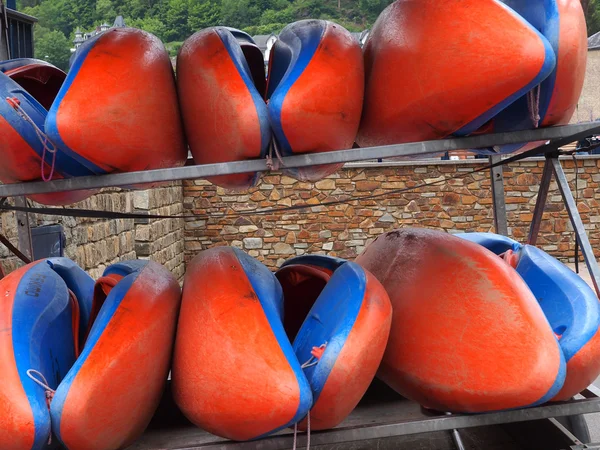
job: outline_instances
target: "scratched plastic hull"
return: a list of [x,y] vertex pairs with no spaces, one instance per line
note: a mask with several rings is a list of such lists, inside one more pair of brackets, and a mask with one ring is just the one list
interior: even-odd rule
[[[17,59],[0,62],[0,137],[0,152],[3,156],[3,162],[0,166],[0,180],[4,183],[14,183],[41,180],[42,170],[48,178],[52,170],[52,154],[48,152],[44,155],[42,142],[37,135],[34,127],[19,115],[6,99],[17,99],[21,107],[42,132],[48,109],[56,96],[66,76],[63,71],[43,61],[30,59]],[[68,192],[28,196],[34,200],[45,205],[58,205],[71,204],[89,197],[94,191],[76,191]],[[59,150],[55,158],[59,165],[67,165],[74,164],[70,157]],[[65,174],[55,166],[53,179],[63,178]]]
[[185,164],[187,153],[177,99],[175,81],[169,57],[162,43],[151,34],[132,28],[113,28],[88,41],[78,49],[66,79],[50,109],[45,124],[45,130],[51,141],[80,164],[85,170],[57,165],[59,171],[72,176],[136,171],[174,167]]
[[[497,115],[486,132],[505,132],[568,124],[574,112],[582,90],[586,70],[587,56],[587,31],[585,17],[579,0],[502,0],[506,5],[512,8],[547,38],[556,56],[556,65],[551,73],[541,84]],[[494,151],[498,153],[512,153],[518,151],[524,151],[542,143],[532,143],[527,145],[519,144],[501,146]]]
[[404,229],[385,233],[378,238],[355,260],[379,279],[390,295],[393,309],[392,329],[379,374],[380,378],[401,394],[420,403],[425,407],[443,411],[472,413],[508,409],[544,403],[554,397],[562,387],[566,371],[563,353],[545,316],[530,290],[517,272],[490,252],[478,245],[442,232],[422,229]]
[[[186,40],[178,54],[177,65],[177,82],[179,98],[184,121],[186,134],[195,163],[206,164],[265,158],[271,139],[271,133],[266,105],[263,99],[265,80],[264,65],[262,54],[249,35],[240,31],[224,27],[213,27],[201,31]],[[254,185],[258,179],[258,173],[217,176],[208,180],[228,189],[246,189]]]
[[[89,303],[93,281],[80,269],[64,263],[63,257],[34,262],[11,273],[0,281],[0,371],[3,375],[0,387],[0,448],[8,450],[46,449],[51,433],[51,423],[45,390],[28,377],[27,372],[32,369],[44,375],[50,388],[55,389],[76,359],[78,352],[80,312],[85,316],[85,305]],[[77,299],[70,295],[69,289],[78,292],[84,307],[80,310]],[[81,322],[88,322],[86,317]]]
[[[272,126],[275,143],[283,156],[325,152],[352,148],[358,130],[364,97],[364,69],[361,49],[357,41],[342,26],[323,20],[303,20],[289,25],[283,29],[272,48],[269,63],[269,76],[267,86],[268,111]],[[341,165],[326,165],[294,169],[283,169],[285,173],[298,179],[316,181],[338,170]]]
[[468,134],[475,131],[509,105],[548,77],[555,66],[555,55],[547,39],[515,12],[496,0],[469,0],[458,2],[451,0],[398,0],[384,10],[374,25],[365,46],[365,103],[357,143],[364,147],[444,138],[452,134]]
[[600,304],[594,292],[579,276],[563,264],[538,248],[528,245],[522,245],[511,239],[490,233],[465,233],[457,236],[480,245],[499,255],[518,272],[527,284],[543,310],[554,332],[559,336],[559,340],[567,365],[567,375],[562,389],[552,400],[556,401],[567,400],[587,388],[600,374]]
[[277,278],[263,265],[240,250],[229,247],[219,247],[201,252],[189,265],[187,269],[172,372],[175,401],[190,421],[211,433],[238,441],[253,440],[297,424],[302,428],[310,410],[312,427],[325,428],[336,425],[352,410],[373,377],[384,347],[389,327],[389,302],[381,286],[356,264],[348,263],[338,269],[313,306],[292,344],[286,335],[283,318],[284,304],[282,288]]
[[[293,347],[300,361],[310,360],[312,348],[328,342],[317,365],[304,370],[313,391],[313,406],[311,410],[310,427],[314,430],[328,429],[339,425],[354,409],[371,383],[381,362],[388,338],[391,324],[391,305],[388,295],[376,278],[357,264],[331,257],[304,256],[288,260],[276,274],[282,286],[284,294],[284,322],[288,336],[293,335]],[[331,320],[333,316],[342,316],[343,320],[338,322]],[[299,424],[300,429],[307,429],[307,420]],[[303,320],[299,328],[294,325],[293,320]]]
[[80,355],[57,389],[51,407],[52,428],[55,436],[70,450],[115,450],[129,446],[141,435],[158,406],[168,375],[181,296],[179,284],[168,270],[157,263],[139,260],[122,262],[108,267],[95,286],[92,313],[93,324]]

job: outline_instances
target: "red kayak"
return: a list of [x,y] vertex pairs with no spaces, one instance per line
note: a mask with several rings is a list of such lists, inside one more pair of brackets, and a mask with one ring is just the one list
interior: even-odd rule
[[361,146],[374,146],[445,138],[453,133],[468,134],[476,130],[509,105],[544,80],[555,66],[555,55],[547,39],[518,14],[497,0],[397,0],[385,9],[373,26],[364,50],[366,83],[365,102],[357,143]]
[[393,308],[392,331],[379,373],[380,378],[398,392],[428,408],[442,411],[475,413],[536,405],[549,401],[559,392],[565,380],[566,366],[564,355],[543,311],[528,287],[516,271],[491,252],[479,245],[442,232],[423,229],[403,229],[382,234],[355,260],[377,277],[389,293]]
[[[69,156],[48,142],[44,152],[44,137],[35,130],[43,131],[47,113],[67,76],[63,71],[44,61],[33,59],[17,59],[0,62],[0,136],[0,151],[3,156],[3,162],[0,166],[0,180],[6,184],[33,181],[40,181],[44,178],[60,179],[69,175],[62,169],[68,167],[82,176],[92,174]],[[62,205],[75,203],[92,195],[96,191],[71,191],[28,196],[33,200],[46,205]]]

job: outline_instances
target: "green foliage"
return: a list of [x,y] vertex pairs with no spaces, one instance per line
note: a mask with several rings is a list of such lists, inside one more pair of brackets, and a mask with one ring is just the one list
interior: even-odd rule
[[[183,41],[192,34],[210,26],[223,25],[242,29],[252,35],[277,33],[288,24],[298,20],[313,18],[333,20],[351,31],[361,31],[369,27],[377,16],[392,0],[18,0],[21,11],[39,18],[37,29],[41,30],[43,49],[48,50],[50,44],[57,45],[62,42],[66,52],[71,46],[75,28],[80,27],[85,32],[90,31],[103,22],[112,23],[117,15],[122,15],[127,25],[148,31],[167,43],[177,43]],[[176,52],[175,47],[170,44],[170,53]],[[55,31],[59,34],[48,35],[48,31]]]
[[35,56],[36,58],[45,60],[64,70],[67,70],[70,56],[70,47],[68,39],[66,38],[64,34],[57,30],[50,30],[39,25],[35,25],[34,32]]
[[600,1],[596,0],[581,0],[582,6],[586,17],[588,36],[590,36],[600,31]]
[[189,3],[187,25],[190,32],[192,34],[203,29],[214,25],[220,23],[221,17],[221,9],[219,4],[214,1],[190,0]]

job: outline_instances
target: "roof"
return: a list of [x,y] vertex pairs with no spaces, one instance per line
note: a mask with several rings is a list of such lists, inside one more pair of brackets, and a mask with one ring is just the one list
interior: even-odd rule
[[588,38],[588,50],[595,50],[600,49],[600,32],[598,32]]
[[258,47],[263,51],[267,49],[267,44],[269,40],[273,38],[277,39],[277,37],[275,34],[271,33],[272,34],[264,35],[258,35],[252,36],[252,38]]

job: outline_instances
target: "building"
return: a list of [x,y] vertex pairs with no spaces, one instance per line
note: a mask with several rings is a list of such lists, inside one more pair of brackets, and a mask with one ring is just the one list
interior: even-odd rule
[[75,37],[73,41],[74,47],[70,49],[73,54],[83,43],[97,35],[111,28],[120,27],[125,27],[125,23],[122,16],[118,16],[115,20],[112,26],[105,22],[98,26],[92,31],[87,33],[82,32],[80,27],[77,28],[75,32]]
[[571,121],[573,123],[600,120],[600,32],[593,35],[588,38],[588,52],[585,78],[583,90],[578,103],[577,108]]
[[[20,12],[16,11],[16,6],[14,0],[7,1],[6,20],[8,27],[8,31],[7,35],[2,35],[0,39],[0,59],[8,58],[9,55],[3,55],[3,52],[6,52],[6,38],[8,38],[8,48],[10,52],[10,58],[31,58],[34,56],[33,33],[33,27],[37,20],[36,18]],[[2,16],[2,11],[0,11],[0,20],[5,20]]]
[[260,50],[263,55],[265,63],[265,70],[268,66],[269,60],[271,50],[278,38],[278,36],[272,33],[268,35],[256,35],[252,37],[252,38]]

